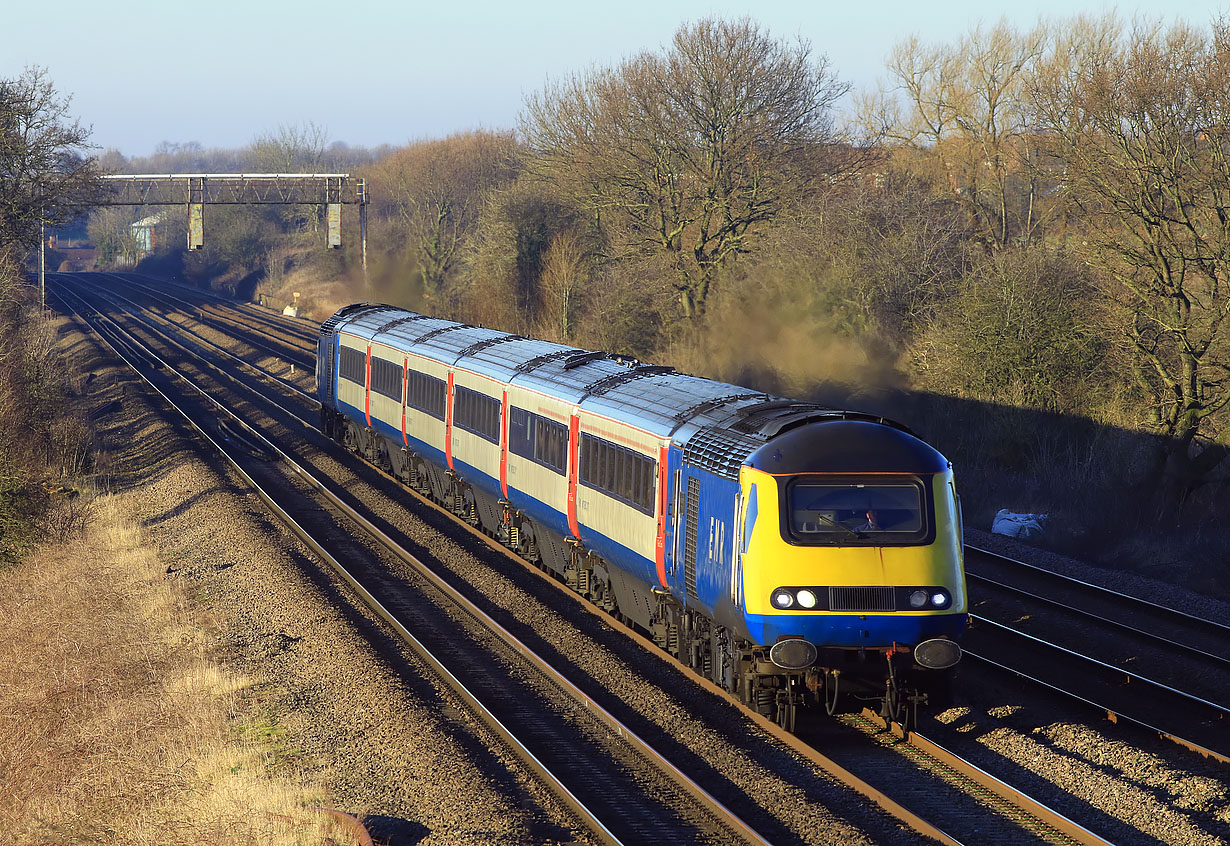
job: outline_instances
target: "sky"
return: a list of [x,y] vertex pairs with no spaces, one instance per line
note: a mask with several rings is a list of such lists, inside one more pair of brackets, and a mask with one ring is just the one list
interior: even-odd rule
[[260,136],[311,122],[325,129],[329,140],[357,146],[399,145],[471,129],[514,129],[525,98],[548,82],[614,64],[641,51],[662,49],[681,25],[706,17],[750,17],[777,38],[807,40],[814,54],[826,56],[839,79],[859,90],[873,89],[885,76],[885,60],[894,45],[914,34],[927,43],[951,43],[980,23],[988,26],[1003,18],[1023,29],[1042,17],[1059,21],[1077,13],[1117,12],[1121,18],[1176,19],[1204,25],[1230,10],[1230,0],[1138,0],[1116,4],[1090,0],[1036,0],[1032,3],[964,0],[836,0],[634,0],[596,1],[390,0],[214,0],[210,2],[62,0],[46,5],[28,0],[7,0],[0,15],[0,79],[15,77],[31,64],[45,68],[58,91],[72,96],[70,114],[92,129],[92,142],[102,150],[114,148],[127,156],[149,155],[160,142],[197,142],[207,148],[239,148]]

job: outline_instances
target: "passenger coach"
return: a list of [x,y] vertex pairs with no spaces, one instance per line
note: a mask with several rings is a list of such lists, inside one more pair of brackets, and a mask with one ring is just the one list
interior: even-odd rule
[[324,432],[551,572],[596,603],[648,631],[661,646],[784,725],[792,725],[796,706],[823,698],[831,712],[851,697],[878,701],[888,716],[905,721],[929,690],[941,688],[961,654],[956,643],[966,620],[958,502],[948,461],[901,426],[879,418],[788,400],[607,354],[581,350],[371,304],[346,306],[322,325],[316,377]]

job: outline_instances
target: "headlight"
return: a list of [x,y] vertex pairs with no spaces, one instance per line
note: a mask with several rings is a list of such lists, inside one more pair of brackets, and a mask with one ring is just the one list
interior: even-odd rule
[[789,591],[780,589],[772,594],[771,602],[774,607],[779,608],[790,608],[794,603],[794,597]]
[[950,601],[949,595],[943,591],[935,591],[930,597],[932,605],[935,607],[940,608],[947,606]]
[[914,590],[909,597],[909,601],[911,608],[920,609],[926,605],[928,598],[927,590]]
[[796,594],[797,603],[804,608],[810,609],[815,607],[817,603],[817,596],[813,591],[806,589],[801,589]]

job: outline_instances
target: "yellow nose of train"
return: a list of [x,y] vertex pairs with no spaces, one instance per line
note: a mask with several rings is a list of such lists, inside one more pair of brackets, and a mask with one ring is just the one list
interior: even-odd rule
[[845,421],[802,429],[777,439],[751,456],[742,469],[743,531],[741,566],[746,627],[753,642],[774,646],[770,655],[781,667],[800,669],[822,649],[863,650],[916,649],[916,659],[925,666],[950,667],[961,655],[955,643],[967,623],[959,504],[949,464],[937,451],[905,432],[861,422]]

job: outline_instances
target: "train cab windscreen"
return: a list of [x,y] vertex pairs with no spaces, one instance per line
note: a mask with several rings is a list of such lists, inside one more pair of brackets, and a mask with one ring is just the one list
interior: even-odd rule
[[787,486],[787,539],[795,543],[846,544],[866,544],[922,542],[928,533],[927,504],[923,486],[917,481],[899,483],[808,480],[796,480]]

